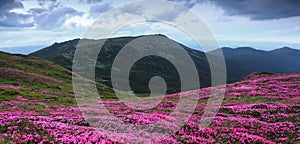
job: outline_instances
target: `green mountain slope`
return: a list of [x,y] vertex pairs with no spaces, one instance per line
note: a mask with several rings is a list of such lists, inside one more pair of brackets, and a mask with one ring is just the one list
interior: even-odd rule
[[[136,93],[151,93],[148,87],[148,83],[151,78],[155,76],[160,76],[164,78],[167,84],[168,88],[167,93],[174,93],[180,91],[180,78],[178,73],[175,67],[169,62],[163,58],[156,56],[148,56],[141,59],[134,64],[131,71],[129,79],[132,90]],[[107,39],[98,56],[96,67],[96,80],[108,86],[112,87],[111,80],[111,72],[112,64],[116,56],[121,49],[127,44],[131,41],[140,37],[123,37],[119,38],[115,38]],[[38,51],[29,55],[40,57],[46,59],[62,66],[70,70],[72,69],[72,62],[73,58],[79,39],[75,39],[61,43],[56,43],[51,46]],[[208,62],[204,53],[199,51],[197,51],[181,45],[186,49],[191,56],[194,61],[198,71],[200,78],[201,87],[206,87],[210,85],[210,72]],[[89,44],[86,47],[87,51],[92,48],[98,47],[98,43],[105,40],[95,40],[83,39],[82,41]],[[149,35],[150,38],[165,37],[161,35]],[[186,63],[179,58],[175,58],[175,60],[183,64]],[[189,89],[198,89],[199,87],[190,86],[192,87]],[[174,41],[169,39],[166,41]],[[164,41],[160,42],[164,44]]]
[[[58,65],[40,58],[30,56],[22,55],[16,55],[0,52],[0,102],[9,100],[13,100],[20,96],[27,99],[33,99],[39,101],[48,103],[54,105],[75,105],[76,103],[75,98],[73,93],[72,80],[72,73],[68,70]],[[98,84],[97,89],[103,91],[102,95],[103,93],[108,99],[112,94],[112,90],[104,85]]]

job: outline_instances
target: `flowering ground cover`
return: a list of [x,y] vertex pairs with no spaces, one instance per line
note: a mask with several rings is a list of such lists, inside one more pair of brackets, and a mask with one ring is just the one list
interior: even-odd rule
[[[20,57],[5,55],[6,61],[1,60],[0,79],[0,143],[94,143],[128,143],[132,142],[151,143],[151,138],[147,139],[143,139],[139,136],[150,137],[152,132],[158,133],[163,133],[167,131],[173,131],[176,126],[170,122],[174,119],[170,114],[176,108],[178,101],[179,93],[167,95],[161,103],[152,109],[146,110],[137,110],[127,106],[121,102],[111,98],[112,94],[106,89],[99,85],[99,91],[103,99],[95,100],[95,103],[105,105],[106,109],[120,121],[136,126],[141,125],[150,125],[163,120],[167,121],[163,125],[142,133],[125,134],[119,133],[117,138],[111,140],[107,136],[107,130],[114,131],[123,129],[122,125],[115,125],[115,119],[103,114],[103,110],[99,109],[99,105],[86,105],[83,109],[88,111],[93,115],[87,120],[77,106],[70,81],[70,75],[54,65],[52,66],[60,70],[56,75],[52,69],[50,74],[39,72],[35,72],[26,67],[10,66],[7,61],[11,59],[23,59]],[[160,143],[299,143],[300,139],[300,74],[281,74],[277,75],[261,74],[253,74],[241,81],[227,85],[224,100],[216,116],[208,127],[202,129],[199,121],[201,118],[212,88],[208,88],[180,93],[187,97],[192,94],[198,95],[199,99],[196,108],[193,113],[188,122],[174,133],[159,142]],[[101,124],[101,129],[96,129],[92,126]],[[30,63],[37,59],[32,60],[27,62]]]

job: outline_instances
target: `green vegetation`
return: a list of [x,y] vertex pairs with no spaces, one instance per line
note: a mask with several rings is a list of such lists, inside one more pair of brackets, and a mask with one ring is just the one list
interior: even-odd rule
[[[12,100],[16,100],[16,96],[21,96],[26,99],[35,100],[53,105],[67,105],[72,106],[76,105],[75,97],[73,93],[72,78],[72,73],[64,68],[51,62],[35,57],[31,56],[19,55],[14,55],[1,52],[0,55],[0,103],[4,101]],[[112,90],[108,87],[102,84],[97,84],[97,88],[102,98],[107,100],[112,99],[116,99]],[[28,107],[24,107],[24,109],[28,109]]]

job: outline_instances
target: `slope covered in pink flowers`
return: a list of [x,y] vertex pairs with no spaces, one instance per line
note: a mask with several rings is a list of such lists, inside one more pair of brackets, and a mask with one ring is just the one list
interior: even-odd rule
[[[85,120],[80,111],[76,106],[76,101],[72,92],[71,77],[70,73],[62,68],[46,61],[32,57],[26,58],[19,56],[4,54],[0,54],[0,126],[0,142],[9,143],[13,142],[20,143],[111,143],[128,143],[133,142],[149,143],[149,140],[142,139],[136,133],[129,136],[119,135],[116,142],[105,137],[105,132],[102,133],[97,131]],[[199,120],[201,119],[211,88],[206,88],[182,93],[185,97],[194,94],[199,95],[199,100],[196,109],[188,122],[180,129],[175,133],[160,142],[161,143],[272,143],[299,143],[300,139],[300,74],[291,74],[271,75],[262,73],[249,75],[242,81],[227,85],[224,100],[216,116],[210,125],[204,129],[200,128]],[[120,120],[133,125],[145,125],[153,123],[163,119],[173,119],[169,115],[177,105],[178,94],[167,95],[163,102],[158,105],[154,108],[146,111],[136,110],[126,106],[121,102],[111,98],[111,92],[103,86],[99,86],[107,93],[101,93],[104,100],[97,102],[105,104],[108,110]],[[122,127],[111,126],[111,118],[103,116],[96,105],[85,107],[96,115],[90,118],[95,121],[100,120],[104,123],[104,127],[109,130],[122,129]],[[167,127],[159,127],[155,129],[167,131],[174,128],[170,123]],[[142,133],[146,136],[150,133]]]

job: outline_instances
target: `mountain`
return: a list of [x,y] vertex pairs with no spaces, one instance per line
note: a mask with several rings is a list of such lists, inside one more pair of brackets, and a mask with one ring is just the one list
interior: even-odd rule
[[[24,97],[27,99],[36,100],[50,104],[55,105],[75,105],[76,103],[73,93],[72,82],[72,72],[52,62],[36,57],[26,55],[12,54],[0,52],[0,103],[5,101],[14,100],[19,96]],[[106,86],[97,83],[97,89],[105,92],[103,92],[107,97],[112,96],[112,90]]]
[[[248,54],[250,54],[258,52],[264,52],[261,50],[257,50],[253,48],[249,47],[239,47],[234,49],[229,47],[225,47],[221,48],[222,51],[224,56],[227,57],[235,55]],[[220,49],[215,49],[217,50],[214,50],[207,53],[214,55],[219,55],[220,57],[220,53],[216,53],[218,52],[216,51]]]
[[40,58],[30,56],[22,55],[16,55],[0,52],[0,102],[11,100],[15,100],[16,97],[19,96],[37,100],[42,101],[53,104],[59,104],[64,103],[68,105],[74,104],[74,100],[68,95],[72,94],[71,76],[71,72],[62,67],[58,65]]
[[[230,48],[226,47],[221,49],[224,54],[225,59],[227,66],[227,72],[229,81],[237,81],[246,75],[253,72],[259,72],[280,73],[293,73],[300,72],[300,51],[298,50],[286,47],[281,48],[269,51],[258,50],[248,47]],[[215,51],[212,51],[208,54],[215,54]]]
[[[180,91],[180,78],[178,73],[174,66],[168,61],[160,57],[156,56],[147,56],[137,61],[132,67],[129,79],[132,90],[137,93],[151,93],[148,84],[149,80],[154,76],[160,76],[164,78],[168,87],[167,92],[172,93]],[[119,38],[114,38],[97,40],[83,39],[80,41],[83,43],[87,43],[86,49],[88,53],[91,49],[99,47],[97,46],[106,39],[106,41],[98,56],[96,67],[96,80],[107,85],[111,87],[111,72],[112,64],[115,58],[118,53],[123,47],[139,37],[121,37]],[[46,59],[62,66],[70,70],[72,69],[72,62],[75,50],[80,39],[72,40],[60,43],[56,43],[48,47],[38,51],[29,55],[40,57]],[[206,87],[210,85],[210,72],[208,62],[205,53],[189,48],[182,45],[191,56],[195,63],[197,67],[198,72],[200,76],[201,87]],[[166,36],[160,35],[147,35],[145,36],[139,36],[149,38],[150,40],[157,39],[162,41],[158,43],[162,43],[176,42],[170,39],[166,39]],[[179,58],[174,59],[180,62],[183,66],[185,62]],[[137,47],[143,47],[143,43],[138,46],[135,46],[137,51],[141,50]],[[197,89],[200,87],[195,87],[191,85],[189,89]],[[160,47],[162,53],[164,53],[163,49],[164,48]],[[168,54],[166,51],[165,53],[167,56]]]
[[[195,63],[200,79],[201,87],[207,87],[211,85],[210,72],[209,64],[206,55],[212,55],[210,56],[221,57],[216,53],[219,49],[223,51],[227,70],[227,82],[230,83],[241,80],[247,75],[253,72],[285,73],[300,72],[300,51],[286,47],[270,51],[257,50],[250,47],[240,47],[235,49],[227,47],[222,48],[205,53],[201,51],[189,48],[179,43],[178,44],[180,45],[187,51]],[[60,43],[56,43],[50,46],[33,53],[29,55],[46,59],[62,66],[70,70],[72,69],[72,62],[75,50],[79,41],[83,41],[89,45],[86,46],[87,52],[92,48],[96,48],[98,44],[106,40],[106,41],[98,56],[96,67],[96,81],[103,83],[110,87],[112,86],[110,76],[113,61],[118,53],[122,48],[124,46],[134,40],[141,37],[159,38],[163,39],[168,37],[161,35],[142,35],[144,36],[132,37],[122,37],[96,40],[84,39],[76,39]],[[132,67],[129,79],[130,79],[130,85],[134,92],[139,93],[149,93],[148,82],[154,76],[162,76],[166,81],[168,88],[167,92],[172,93],[180,91],[180,80],[179,75],[175,68],[167,61],[161,57],[153,56],[148,56],[137,61]],[[176,42],[168,38],[166,41],[161,41],[162,44],[169,41]],[[184,64],[179,57],[176,60]],[[190,89],[197,89],[197,87],[190,86]],[[161,51],[163,52],[164,47],[160,47]]]

